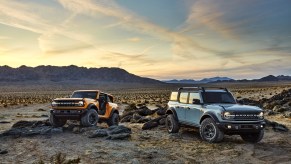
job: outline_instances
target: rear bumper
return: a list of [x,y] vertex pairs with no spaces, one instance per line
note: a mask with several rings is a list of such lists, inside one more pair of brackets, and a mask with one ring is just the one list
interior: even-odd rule
[[51,109],[50,112],[54,117],[61,118],[74,119],[78,119],[84,114],[88,111],[86,110],[57,110]]
[[217,125],[220,129],[221,130],[227,134],[236,134],[257,132],[264,129],[266,123],[264,121],[260,121],[255,123],[254,122],[250,123],[237,123],[229,122],[217,123]]

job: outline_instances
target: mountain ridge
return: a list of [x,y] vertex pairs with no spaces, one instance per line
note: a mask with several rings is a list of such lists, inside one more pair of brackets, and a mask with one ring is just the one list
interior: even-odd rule
[[161,84],[162,82],[154,79],[143,77],[138,76],[130,73],[123,69],[115,67],[107,67],[93,68],[79,67],[74,65],[66,66],[54,66],[48,65],[46,66],[42,65],[34,67],[30,67],[23,65],[17,68],[13,68],[6,65],[4,66],[0,66],[0,82],[8,82],[31,81],[48,81],[52,82],[73,81],[86,81],[106,82],[129,83],[134,83],[157,84]]

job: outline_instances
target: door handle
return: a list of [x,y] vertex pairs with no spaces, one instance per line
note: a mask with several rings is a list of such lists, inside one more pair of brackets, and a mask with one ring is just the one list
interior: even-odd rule
[[180,106],[176,106],[176,108],[180,108]]
[[192,108],[188,107],[184,107],[189,110]]

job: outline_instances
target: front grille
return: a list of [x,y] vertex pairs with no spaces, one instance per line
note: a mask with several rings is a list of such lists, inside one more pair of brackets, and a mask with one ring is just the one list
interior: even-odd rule
[[258,120],[259,119],[256,113],[236,113],[234,119],[237,120]]
[[58,107],[72,107],[79,106],[79,102],[78,104],[79,101],[58,101],[56,102]]

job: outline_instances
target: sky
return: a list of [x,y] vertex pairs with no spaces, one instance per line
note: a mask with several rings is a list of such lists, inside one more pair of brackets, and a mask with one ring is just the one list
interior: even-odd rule
[[119,67],[137,75],[161,80],[176,79],[199,79],[217,76],[225,76],[237,79],[250,79],[259,78],[270,74],[277,75],[291,75],[291,0],[285,0],[155,0],[24,0],[0,0],[0,65],[7,65],[15,68],[24,65],[30,66],[47,65],[63,66],[74,65],[86,67]]

